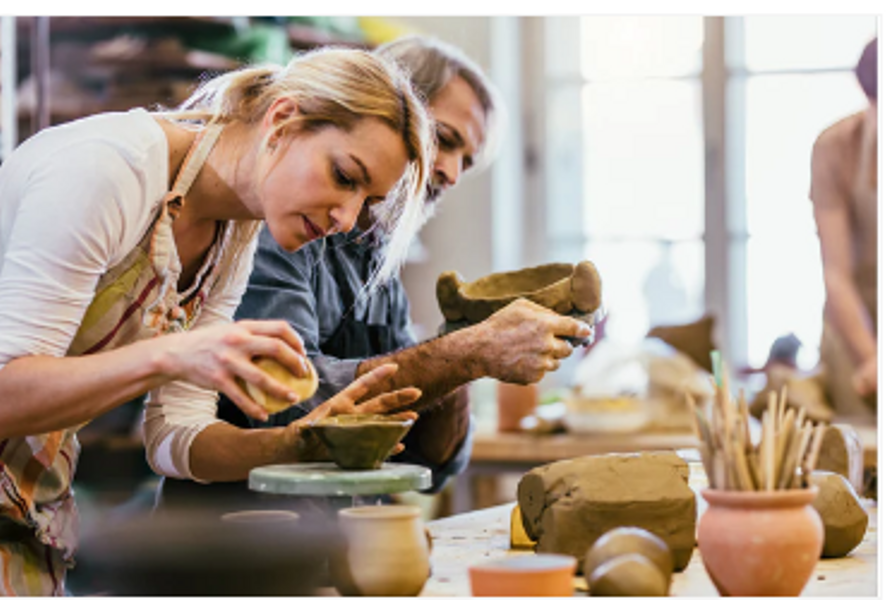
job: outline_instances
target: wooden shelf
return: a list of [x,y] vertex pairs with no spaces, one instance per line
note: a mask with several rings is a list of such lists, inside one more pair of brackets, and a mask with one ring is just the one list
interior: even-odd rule
[[[63,35],[75,37],[105,37],[109,35],[123,33],[129,30],[149,31],[153,30],[158,33],[174,33],[197,30],[206,31],[210,28],[216,28],[220,33],[234,30],[233,17],[172,17],[146,16],[144,17],[52,17],[50,21],[51,35]],[[19,17],[16,22],[20,35],[26,35],[30,30],[35,17]]]

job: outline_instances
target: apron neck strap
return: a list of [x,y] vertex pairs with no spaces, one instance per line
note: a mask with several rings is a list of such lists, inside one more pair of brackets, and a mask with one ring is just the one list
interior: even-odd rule
[[191,146],[178,172],[172,188],[167,195],[166,201],[175,218],[181,208],[183,198],[189,190],[222,132],[224,125],[220,123],[214,123],[207,126],[199,132],[195,140]]

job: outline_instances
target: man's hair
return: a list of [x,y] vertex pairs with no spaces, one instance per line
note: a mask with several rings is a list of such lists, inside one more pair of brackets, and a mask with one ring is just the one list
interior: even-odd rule
[[409,35],[397,39],[379,47],[374,51],[396,61],[406,69],[415,88],[429,102],[434,100],[436,96],[449,82],[455,76],[459,76],[470,86],[482,106],[485,116],[485,134],[477,165],[487,166],[497,152],[503,130],[504,108],[499,92],[480,67],[456,47],[434,38],[418,35]]
[[877,100],[878,87],[877,62],[877,37],[865,46],[855,70],[856,77],[863,91],[870,100]]

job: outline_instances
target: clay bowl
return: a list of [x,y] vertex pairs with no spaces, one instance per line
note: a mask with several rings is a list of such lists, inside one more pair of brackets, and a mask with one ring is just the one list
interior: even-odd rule
[[519,298],[524,298],[564,315],[572,314],[589,315],[598,309],[601,303],[601,283],[599,273],[591,262],[583,261],[577,265],[566,263],[554,263],[508,272],[495,273],[470,282],[463,281],[457,272],[451,271],[443,273],[438,277],[436,293],[440,308],[447,321],[468,321],[476,324]]
[[372,414],[351,414],[321,419],[310,426],[312,431],[317,435],[327,448],[334,462],[342,469],[357,470],[378,469],[396,445],[406,434],[413,424],[413,420],[392,416]]
[[577,565],[577,559],[572,556],[542,553],[540,554],[516,555],[469,567],[471,592],[473,596],[496,596],[505,597],[528,596],[572,596],[574,592],[573,578]]

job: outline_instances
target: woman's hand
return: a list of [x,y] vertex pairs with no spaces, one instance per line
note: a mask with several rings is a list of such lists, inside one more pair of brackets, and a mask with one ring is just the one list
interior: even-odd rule
[[268,412],[249,397],[239,380],[248,382],[274,396],[293,402],[300,400],[291,390],[265,373],[253,363],[255,357],[267,357],[277,360],[299,378],[309,374],[308,360],[301,338],[287,322],[279,320],[244,320],[233,323],[209,327],[167,336],[162,370],[176,379],[185,380],[201,387],[217,390],[225,394],[248,416],[264,421],[268,419]]
[[[398,409],[412,404],[420,398],[421,392],[418,388],[410,387],[379,395],[362,402],[362,399],[369,391],[393,376],[398,369],[397,364],[384,364],[359,377],[351,384],[338,394],[321,404],[304,417],[288,425],[291,443],[300,448],[300,461],[317,460],[324,455],[314,436],[308,436],[310,425],[320,419],[345,414],[360,414],[365,413],[388,414]],[[415,420],[419,417],[415,411],[404,410],[394,414],[402,418]],[[394,449],[393,454],[400,452],[405,448],[400,442]]]

